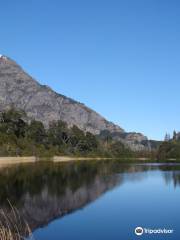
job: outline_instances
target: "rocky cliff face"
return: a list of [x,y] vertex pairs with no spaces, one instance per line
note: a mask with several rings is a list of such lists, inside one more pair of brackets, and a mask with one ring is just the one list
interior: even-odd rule
[[118,126],[108,121],[94,111],[82,104],[62,95],[55,92],[47,86],[42,86],[36,81],[22,70],[22,68],[13,61],[6,57],[2,56],[0,58],[0,111],[12,105],[16,107],[25,111],[30,119],[35,119],[43,122],[46,127],[48,127],[48,125],[51,121],[55,121],[60,119],[68,123],[69,126],[76,125],[84,131],[88,131],[94,134],[99,134],[101,130],[107,129],[111,132],[123,132],[123,130]]
[[135,150],[140,150],[145,147],[140,143],[146,139],[142,134],[132,133],[127,133],[120,127],[108,121],[100,115],[91,109],[82,104],[67,97],[57,93],[47,86],[41,85],[24,71],[17,63],[7,57],[0,55],[0,112],[12,106],[16,108],[24,110],[27,114],[29,120],[35,119],[40,121],[44,123],[45,127],[48,127],[49,123],[53,121],[61,120],[67,122],[68,126],[76,125],[84,131],[88,131],[94,134],[99,134],[103,131],[106,130],[113,134],[113,133],[121,135],[120,139],[124,142],[130,147]]

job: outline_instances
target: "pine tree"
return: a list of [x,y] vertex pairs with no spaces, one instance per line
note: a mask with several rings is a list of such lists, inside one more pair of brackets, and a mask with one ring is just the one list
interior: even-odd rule
[[164,140],[165,141],[167,142],[170,141],[170,134],[166,133]]
[[173,140],[177,140],[177,134],[175,130],[174,129],[173,136]]

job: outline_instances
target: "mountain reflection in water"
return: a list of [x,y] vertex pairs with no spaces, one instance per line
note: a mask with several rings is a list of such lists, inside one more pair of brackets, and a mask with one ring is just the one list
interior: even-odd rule
[[[122,184],[126,181],[141,181],[150,170],[161,170],[165,181],[168,184],[173,181],[175,187],[179,186],[180,182],[180,165],[174,165],[129,164],[120,163],[116,161],[88,161],[84,162],[80,162],[59,164],[47,163],[42,163],[19,165],[3,168],[0,171],[0,208],[4,210],[4,212],[9,214],[10,210],[7,203],[7,199],[17,208],[21,216],[25,218],[32,230],[47,224],[51,221],[81,208],[94,201],[104,193]],[[177,171],[170,171],[175,169]],[[140,172],[144,174],[137,174]]]

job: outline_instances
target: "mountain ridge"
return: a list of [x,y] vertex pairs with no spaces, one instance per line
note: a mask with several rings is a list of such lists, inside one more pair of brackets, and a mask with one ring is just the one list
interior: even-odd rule
[[[140,149],[142,150],[145,146],[140,143],[143,141],[148,141],[147,137],[140,133],[127,133],[119,126],[107,120],[102,116],[98,113],[84,104],[66,96],[56,92],[48,86],[40,84],[38,81],[25,72],[23,68],[13,60],[6,56],[0,54],[0,112],[8,108],[13,105],[16,108],[24,110],[31,121],[33,119],[41,121],[47,129],[51,121],[56,121],[61,120],[67,122],[68,126],[76,125],[82,130],[86,132],[90,132],[95,135],[99,135],[103,131],[107,131],[111,134],[116,133],[116,139],[121,141],[126,144],[131,148]],[[122,134],[125,137],[121,137]],[[117,137],[118,133],[120,135]]]

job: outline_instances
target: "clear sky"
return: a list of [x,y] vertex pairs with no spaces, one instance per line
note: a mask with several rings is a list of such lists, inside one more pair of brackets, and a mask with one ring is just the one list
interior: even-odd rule
[[171,133],[174,129],[180,130],[180,1],[175,0],[49,0],[7,0],[0,3],[0,53],[9,56],[18,62],[28,72],[41,83],[48,85],[58,92],[84,103],[103,115],[109,120],[118,124],[127,131],[135,131],[143,133],[152,139],[162,139],[167,131]]

